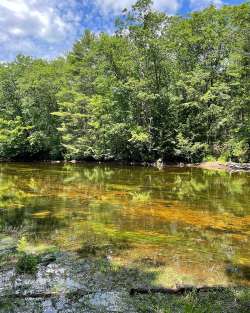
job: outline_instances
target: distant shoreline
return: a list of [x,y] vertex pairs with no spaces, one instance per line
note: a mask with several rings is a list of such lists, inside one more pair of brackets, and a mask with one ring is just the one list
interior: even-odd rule
[[134,166],[155,167],[161,169],[171,167],[175,167],[182,168],[186,167],[191,168],[198,168],[211,170],[215,170],[236,171],[241,171],[250,172],[250,163],[240,163],[228,162],[224,163],[217,161],[206,161],[198,163],[189,163],[175,162],[171,163],[163,162],[155,161],[157,162],[146,162],[128,161],[106,160],[99,161],[95,160],[5,160],[1,159],[0,163],[31,163],[62,164],[111,164],[123,166]]

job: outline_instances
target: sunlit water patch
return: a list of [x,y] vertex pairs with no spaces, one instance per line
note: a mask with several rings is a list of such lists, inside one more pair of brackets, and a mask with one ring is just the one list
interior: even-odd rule
[[250,284],[250,173],[227,173],[223,171],[211,171],[194,168],[169,168],[162,170],[151,168],[85,164],[0,164],[0,226],[2,232],[14,231],[26,236],[27,240],[33,248],[38,250],[54,247],[67,251],[76,251],[83,258],[89,253],[107,255],[113,264],[132,266],[143,266],[144,270],[157,272],[155,281],[157,285],[173,285],[177,283],[204,284]]

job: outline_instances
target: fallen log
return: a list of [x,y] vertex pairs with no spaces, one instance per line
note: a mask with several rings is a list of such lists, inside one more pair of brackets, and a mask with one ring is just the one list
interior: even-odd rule
[[[203,286],[199,287],[191,286],[183,286],[176,288],[162,288],[164,287],[156,288],[132,288],[129,293],[132,296],[139,294],[150,294],[159,293],[173,295],[182,295],[191,292],[204,292],[219,291],[223,291],[229,288],[229,287],[219,286]],[[24,293],[8,293],[4,295],[0,295],[0,301],[8,299],[15,299],[15,298],[19,299],[34,298],[32,299],[41,298],[46,299],[60,296],[62,293],[66,296],[75,297],[73,296],[82,297],[96,293],[100,291],[86,291],[78,289],[73,291],[58,293],[60,292],[46,292],[28,293],[22,294]],[[236,287],[230,287],[231,288],[241,288],[238,286]]]
[[189,292],[205,292],[222,290],[226,289],[226,287],[220,286],[203,286],[199,287],[189,286],[180,286],[182,287],[174,288],[162,288],[164,287],[158,288],[132,288],[130,291],[130,295],[133,296],[137,294],[145,294],[160,293],[174,295],[182,295]]

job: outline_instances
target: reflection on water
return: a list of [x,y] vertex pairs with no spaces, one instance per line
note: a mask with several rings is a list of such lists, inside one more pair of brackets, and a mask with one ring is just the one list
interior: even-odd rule
[[21,229],[29,240],[37,245],[55,246],[67,250],[83,251],[87,243],[93,243],[104,249],[115,244],[120,250],[113,257],[115,261],[125,264],[143,264],[149,268],[158,268],[158,284],[170,284],[174,282],[205,283],[233,283],[250,284],[249,270],[250,266],[250,192],[250,173],[237,173],[231,174],[221,171],[211,171],[192,168],[170,168],[160,171],[154,168],[130,167],[111,165],[77,164],[56,165],[46,164],[12,164],[0,164],[0,226],[3,231],[7,229]]

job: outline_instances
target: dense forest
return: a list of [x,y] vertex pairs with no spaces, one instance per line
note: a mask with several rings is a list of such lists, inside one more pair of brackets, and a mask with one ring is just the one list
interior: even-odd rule
[[101,33],[97,34],[87,30],[66,56],[50,61],[19,55],[14,62],[0,63],[0,158],[19,160],[55,160],[60,159],[73,160],[107,160],[152,161],[161,158],[165,161],[178,161],[195,162],[207,159],[233,160],[243,162],[249,160],[250,130],[250,6],[249,2],[238,6],[227,6],[217,9],[213,6],[185,17],[181,16],[169,16],[164,13],[152,10],[150,0],[140,0],[129,10],[125,10],[116,22],[114,34]]

